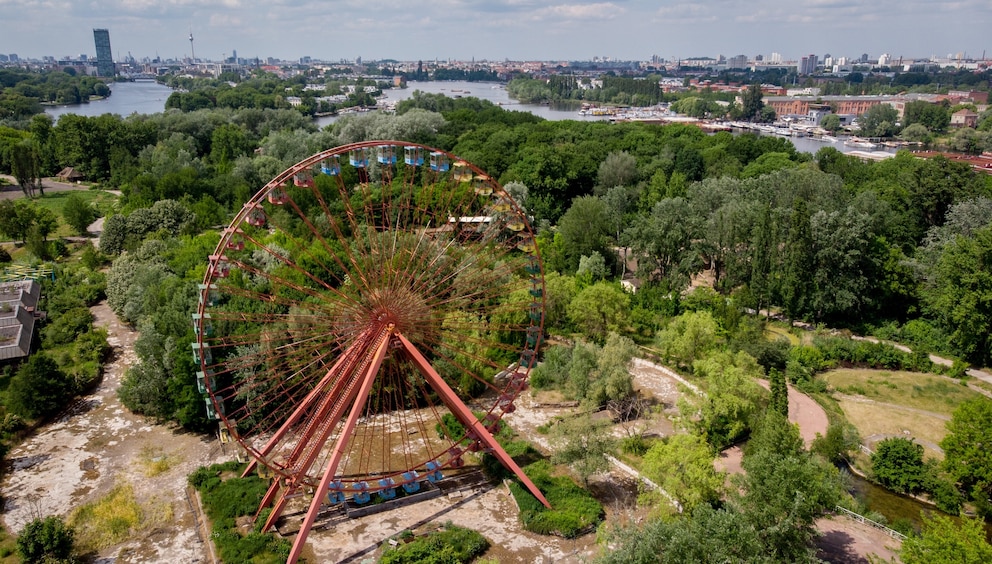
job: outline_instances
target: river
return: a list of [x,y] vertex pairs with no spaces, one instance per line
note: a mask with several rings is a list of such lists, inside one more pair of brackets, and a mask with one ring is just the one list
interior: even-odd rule
[[[897,521],[910,522],[915,530],[920,530],[922,523],[922,517],[921,512],[943,514],[933,506],[922,503],[910,497],[898,494],[871,483],[857,475],[853,473],[848,473],[851,493],[861,500],[872,510],[884,515],[890,526]],[[986,521],[984,525],[987,539],[992,543],[992,522]],[[949,517],[957,522],[960,518],[956,516]]]
[[[525,111],[549,120],[567,120],[600,121],[609,118],[597,116],[580,116],[576,109],[537,104],[522,104],[510,98],[504,86],[498,83],[455,81],[428,81],[424,82],[410,82],[406,89],[389,89],[384,91],[385,100],[397,102],[409,98],[418,90],[428,93],[438,93],[450,96],[475,97],[489,101],[511,111]],[[52,106],[46,107],[45,112],[55,118],[70,113],[86,116],[96,116],[108,113],[126,116],[133,114],[151,114],[164,111],[165,102],[173,90],[154,81],[112,83],[112,96],[85,104]],[[831,146],[844,153],[855,149],[845,146],[841,141],[830,143],[808,138],[789,138],[799,151],[813,153],[826,146]],[[327,116],[314,119],[317,126],[323,127],[337,120],[340,116]],[[878,151],[895,152],[891,148]]]

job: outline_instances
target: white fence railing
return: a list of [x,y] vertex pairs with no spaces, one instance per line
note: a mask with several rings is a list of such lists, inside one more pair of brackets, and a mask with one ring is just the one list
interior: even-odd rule
[[889,528],[882,524],[867,518],[864,516],[839,506],[835,506],[837,511],[859,522],[864,523],[883,531],[891,537],[901,540],[905,540],[907,536],[899,532]]

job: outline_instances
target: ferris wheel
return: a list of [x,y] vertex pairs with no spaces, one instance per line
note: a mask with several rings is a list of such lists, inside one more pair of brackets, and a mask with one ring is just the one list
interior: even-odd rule
[[248,201],[225,230],[207,266],[194,319],[197,380],[209,416],[220,421],[221,439],[237,441],[253,457],[247,471],[274,478],[259,510],[271,507],[263,529],[270,529],[296,497],[313,493],[289,561],[295,561],[322,506],[343,504],[353,507],[429,489],[448,472],[465,464],[465,452],[490,451],[547,506],[545,498],[493,438],[502,416],[513,411],[515,398],[524,389],[542,338],[544,314],[543,271],[532,228],[512,196],[480,169],[448,153],[417,144],[390,140],[346,145],[315,154],[276,176]]

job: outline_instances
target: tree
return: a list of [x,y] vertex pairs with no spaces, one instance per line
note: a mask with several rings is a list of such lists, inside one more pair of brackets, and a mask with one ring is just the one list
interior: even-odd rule
[[56,562],[66,560],[71,556],[74,545],[75,531],[63,522],[62,518],[57,516],[50,516],[43,518],[37,518],[26,524],[16,541],[17,550],[23,562],[32,563]]
[[919,123],[914,123],[904,128],[900,134],[901,138],[907,141],[928,144],[932,138],[930,130],[925,126]]
[[26,201],[22,200],[10,201],[12,200],[4,200],[0,202],[0,232],[9,237],[20,239],[24,244],[31,229],[35,224],[37,216],[37,209]]
[[788,390],[785,375],[781,370],[771,369],[769,374],[770,394],[770,403],[769,407],[776,412],[784,416],[788,416],[789,409]]
[[763,371],[754,358],[741,350],[735,354],[719,352],[693,363],[694,374],[704,379],[705,396],[685,395],[680,402],[680,412],[684,414],[699,414],[696,418],[684,421],[686,425],[706,437],[707,441],[716,448],[728,446],[746,435],[765,402],[765,391],[754,381],[763,375]]
[[691,276],[702,268],[697,254],[692,252],[694,240],[698,238],[700,218],[693,214],[687,201],[681,197],[663,199],[656,203],[649,214],[638,216],[623,234],[638,260],[638,276],[644,280],[660,281],[667,279],[673,289],[680,290],[687,284]]
[[626,275],[627,261],[627,248],[621,238],[624,227],[628,224],[628,216],[635,210],[637,201],[636,189],[624,186],[615,186],[608,189],[602,198],[606,206],[606,213],[615,244],[622,247],[621,266],[621,276]]
[[34,139],[28,138],[11,147],[10,154],[11,171],[26,197],[33,198],[35,190],[42,190],[41,195],[44,195],[41,183],[40,148]]
[[619,331],[625,328],[629,316],[630,304],[630,296],[615,284],[601,281],[581,290],[569,304],[567,308],[568,317],[577,329],[594,341],[603,342],[609,331]]
[[954,241],[944,245],[936,262],[931,268],[924,295],[925,304],[940,326],[949,334],[951,343],[960,354],[982,365],[992,359],[992,259],[992,227],[987,227],[976,231],[972,237],[959,236]]
[[642,472],[676,500],[681,511],[691,513],[698,505],[717,503],[721,498],[725,475],[715,470],[713,463],[714,455],[710,446],[698,435],[681,433],[669,437],[653,445],[643,457]]
[[800,449],[802,444],[797,428],[779,414],[764,418],[755,434],[755,444],[748,449],[743,460],[744,474],[736,478],[735,484],[740,489],[731,492],[731,504],[747,516],[749,522],[755,527],[758,544],[764,547],[764,553],[771,562],[792,562],[809,561],[812,554],[811,543],[816,536],[815,521],[825,511],[834,507],[839,499],[842,491],[839,474],[832,465]]
[[16,415],[29,419],[41,418],[55,413],[60,410],[75,393],[75,388],[71,379],[61,371],[55,361],[43,353],[34,354],[19,368],[10,382],[7,392],[8,396],[7,407]]
[[949,517],[936,514],[928,515],[924,513],[921,535],[912,535],[903,541],[899,555],[904,564],[984,564],[992,561],[992,547],[987,541],[983,524],[980,519],[964,518],[958,524]]
[[569,209],[561,218],[558,228],[563,240],[565,257],[569,271],[574,272],[578,267],[581,256],[588,256],[597,251],[612,264],[613,260],[613,254],[607,245],[610,229],[606,206],[601,199],[591,196],[585,196],[574,199]]
[[880,103],[869,108],[865,113],[860,116],[859,121],[860,133],[865,136],[872,137],[891,137],[899,130],[895,124],[898,120],[898,112],[894,107],[886,103]]
[[666,358],[673,359],[681,365],[689,367],[717,344],[718,326],[710,311],[695,311],[684,313],[672,319],[666,328],[657,335],[656,342]]
[[554,464],[565,464],[573,469],[586,486],[589,479],[594,474],[607,471],[610,467],[610,463],[606,456],[615,452],[616,440],[610,435],[610,421],[593,420],[588,414],[564,420],[555,426],[553,437],[553,453],[551,459]]
[[635,183],[637,179],[637,159],[623,150],[619,152],[611,152],[599,166],[596,183],[596,191],[598,196],[604,194],[609,190],[618,186],[629,186]]
[[904,107],[902,125],[906,127],[917,124],[924,126],[928,130],[937,133],[945,131],[950,122],[950,113],[944,105],[931,103],[923,100],[914,100],[906,103]]
[[760,83],[753,83],[743,92],[742,99],[741,118],[750,121],[756,121],[760,120],[762,111],[764,104],[762,100],[763,96]]
[[105,219],[99,242],[100,251],[112,255],[117,254],[124,250],[127,238],[127,217],[118,213]]
[[827,114],[821,121],[820,126],[828,131],[833,132],[838,131],[841,127],[841,121],[839,116],[835,114]]
[[810,222],[810,215],[805,201],[798,199],[794,203],[790,218],[790,225],[784,251],[785,255],[784,276],[781,285],[781,290],[784,308],[790,319],[795,319],[809,312],[813,288],[811,274],[814,268],[813,241]]
[[944,467],[953,479],[960,484],[962,490],[971,494],[973,498],[987,508],[989,504],[988,499],[992,498],[992,443],[989,432],[992,427],[992,401],[982,397],[966,401],[958,406],[954,411],[951,419],[946,425],[948,433],[940,444],[945,453]]
[[881,485],[889,489],[903,493],[919,493],[924,489],[926,477],[926,470],[923,459],[923,446],[916,443],[909,439],[898,437],[890,437],[877,444],[875,453],[871,455],[872,473]]
[[605,260],[601,254],[597,251],[593,251],[590,256],[581,256],[579,266],[576,273],[576,277],[586,286],[594,282],[599,281],[607,277],[609,273],[607,269]]
[[79,196],[75,194],[70,194],[65,201],[62,213],[64,221],[79,235],[83,236],[87,234],[87,228],[97,217],[96,211]]

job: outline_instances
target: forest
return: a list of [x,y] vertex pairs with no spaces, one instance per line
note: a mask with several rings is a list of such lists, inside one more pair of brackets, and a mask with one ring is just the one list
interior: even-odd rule
[[[623,407],[632,394],[630,381],[615,369],[636,345],[651,347],[680,370],[699,379],[713,396],[692,433],[710,450],[756,434],[753,456],[744,463],[769,477],[784,465],[797,471],[787,479],[815,478],[831,471],[796,448],[791,432],[762,415],[772,400],[756,389],[751,377],[781,378],[816,393],[822,369],[838,364],[910,370],[938,370],[920,354],[934,352],[958,360],[948,373],[959,377],[968,364],[987,366],[992,360],[992,177],[948,158],[920,159],[905,151],[884,162],[865,162],[830,149],[800,154],[786,139],[724,133],[709,135],[692,126],[549,121],[473,99],[417,93],[393,114],[349,116],[320,131],[296,110],[209,108],[141,116],[63,117],[56,123],[44,115],[0,127],[0,173],[43,177],[73,165],[101,187],[121,189],[121,200],[106,220],[99,247],[113,262],[106,276],[107,303],[123,321],[139,329],[138,363],[129,370],[118,393],[129,409],[197,431],[209,430],[187,344],[195,339],[190,320],[208,257],[219,239],[218,231],[255,191],[287,167],[320,150],[361,140],[394,139],[422,143],[449,151],[485,170],[506,187],[534,224],[545,272],[547,333],[579,344],[546,350],[547,371],[534,373],[534,387],[553,387],[587,405]],[[811,532],[807,519],[837,497],[827,480],[823,490],[809,491],[812,501],[791,538],[774,537],[779,516],[768,512],[773,494],[756,481],[747,483],[723,505],[704,490],[687,521],[658,521],[640,530],[616,531],[617,539],[632,554],[673,538],[692,539],[718,529],[743,539],[751,529],[783,552],[768,555],[759,541],[745,548],[774,562],[803,560]],[[764,336],[765,317],[774,310],[787,319],[885,337],[910,346],[916,354],[824,336],[806,347],[770,342]],[[960,472],[964,464],[932,471],[929,490],[951,489],[987,513],[988,475]],[[0,232],[20,240],[39,225],[30,203],[1,210],[22,228],[14,234],[8,219],[0,220]],[[983,413],[962,416],[961,437]],[[847,447],[822,447],[826,456]],[[624,290],[620,280],[638,288],[634,294]]]

